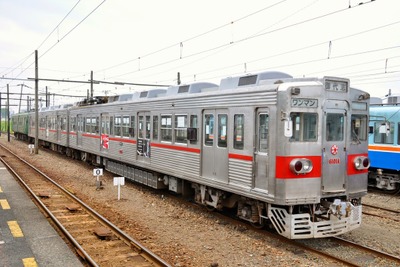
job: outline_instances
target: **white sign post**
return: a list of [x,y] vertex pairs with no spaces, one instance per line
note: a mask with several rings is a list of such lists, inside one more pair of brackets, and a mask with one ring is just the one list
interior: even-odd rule
[[102,184],[100,180],[99,181],[99,176],[102,176],[103,174],[103,169],[99,168],[93,170],[93,175],[96,176],[96,185],[97,189],[96,187],[97,190],[100,189]]
[[120,186],[125,184],[125,177],[114,177],[114,178],[113,182],[114,186],[118,186],[118,200],[120,200]]
[[29,144],[28,147],[31,155],[32,153],[33,155],[34,148],[34,144]]

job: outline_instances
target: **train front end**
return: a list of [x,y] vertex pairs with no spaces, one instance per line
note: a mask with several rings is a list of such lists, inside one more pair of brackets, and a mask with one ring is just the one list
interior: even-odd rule
[[367,179],[369,163],[368,154],[368,120],[369,94],[357,89],[350,88],[350,83],[347,79],[331,77],[325,77],[308,82],[302,81],[284,83],[279,87],[278,96],[278,103],[277,138],[282,140],[277,143],[276,148],[275,203],[268,207],[268,216],[277,231],[282,235],[290,239],[319,238],[339,235],[360,227],[362,210],[361,199],[367,192]]

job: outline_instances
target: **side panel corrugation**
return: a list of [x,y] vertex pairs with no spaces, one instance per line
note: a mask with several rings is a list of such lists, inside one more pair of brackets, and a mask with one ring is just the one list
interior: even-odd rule
[[234,159],[229,159],[229,183],[232,184],[243,186],[251,188],[252,186],[252,162],[250,161],[246,161]]
[[200,172],[200,154],[190,153],[182,151],[177,151],[159,148],[153,147],[151,149],[151,164],[161,170],[167,170],[173,173],[181,173],[192,176],[199,176]]

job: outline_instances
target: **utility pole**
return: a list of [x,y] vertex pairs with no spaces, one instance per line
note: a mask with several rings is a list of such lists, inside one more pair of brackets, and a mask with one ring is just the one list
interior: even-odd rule
[[93,93],[94,95],[93,88],[93,71],[91,71],[91,76],[90,81],[91,89],[90,87],[91,93],[90,97],[93,98]]
[[2,129],[2,125],[1,121],[2,123],[1,112],[2,114],[1,109],[1,99],[2,101],[1,96],[1,92],[0,94],[0,137],[1,135]]
[[39,142],[38,137],[39,133],[39,129],[38,108],[38,88],[39,84],[38,69],[38,52],[39,51],[35,50],[35,140],[34,153],[37,154],[38,154],[38,150]]
[[20,113],[21,109],[21,104],[22,98],[23,88],[24,84],[21,84],[21,90],[20,97],[19,106],[18,113]]
[[9,106],[10,108],[9,99],[9,84],[7,84],[7,130],[8,142],[10,142],[10,110]]
[[48,107],[49,105],[50,100],[49,102],[48,89],[46,85],[46,94],[45,92],[46,96],[45,101],[45,106]]
[[180,85],[181,84],[180,73],[179,71],[177,74],[177,85]]

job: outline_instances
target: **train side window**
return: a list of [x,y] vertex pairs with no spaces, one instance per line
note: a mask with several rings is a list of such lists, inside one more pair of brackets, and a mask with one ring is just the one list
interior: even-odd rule
[[244,146],[244,115],[242,114],[235,114],[234,117],[234,134],[233,145],[235,149],[238,149],[243,150]]
[[154,115],[153,118],[153,137],[152,135],[153,140],[157,141],[158,139],[158,134],[159,130],[158,128],[159,120],[157,115]]
[[62,117],[61,120],[61,126],[60,130],[62,131],[66,131],[67,127],[66,128],[67,123],[67,119],[64,117]]
[[[308,142],[313,141],[317,141],[317,114],[315,113],[306,113],[294,112],[296,113],[291,113],[291,120],[293,124],[293,135],[290,140],[291,141]],[[343,138],[343,133],[342,136]]]
[[106,134],[106,135],[110,134],[110,120],[108,116],[104,115],[102,115],[101,120],[101,134]]
[[117,136],[121,136],[121,125],[122,121],[121,120],[121,116],[115,116],[114,119],[114,135]]
[[397,131],[397,145],[400,145],[400,123],[398,123],[398,124],[397,128],[398,126]]
[[377,122],[375,123],[374,132],[374,141],[375,143],[388,144],[393,144],[394,142],[394,127],[393,123],[383,122]]
[[227,134],[228,118],[226,114],[218,114],[218,147],[227,147]]
[[172,115],[162,115],[161,118],[161,140],[164,141],[171,142],[172,140]]
[[99,117],[93,117],[92,120],[92,133],[98,134],[99,132]]
[[267,153],[268,151],[268,145],[269,125],[269,118],[268,114],[262,113],[260,113],[259,115],[258,122],[259,120],[258,131],[258,151],[260,152]]
[[213,146],[214,134],[214,115],[212,114],[205,114],[204,117],[204,122],[205,128],[204,126],[205,132],[205,146]]
[[187,115],[175,115],[175,123],[174,127],[175,135],[175,142],[177,143],[186,144],[187,142]]
[[190,143],[193,144],[197,144],[197,130],[199,126],[198,123],[198,116],[196,115],[191,115],[190,118],[190,128],[192,129],[187,129],[191,132],[190,133],[188,137],[190,139]]
[[113,135],[114,135],[114,118],[112,115],[110,118],[110,134]]
[[136,126],[135,121],[135,116],[131,116],[131,124],[129,130],[129,136],[132,138],[136,137],[135,136],[135,131],[136,129],[135,124]]
[[91,118],[89,117],[87,117],[85,121],[86,121],[85,126],[85,131],[86,133],[90,133],[91,131]]
[[143,134],[144,126],[144,116],[139,116],[138,119],[138,138],[144,138],[144,132]]
[[76,117],[71,117],[70,120],[70,131],[75,132],[76,132]]
[[151,129],[151,118],[150,116],[146,116],[146,126],[145,133],[146,139],[150,139]]
[[123,116],[122,119],[122,136],[125,137],[129,137],[130,118],[129,116]]

